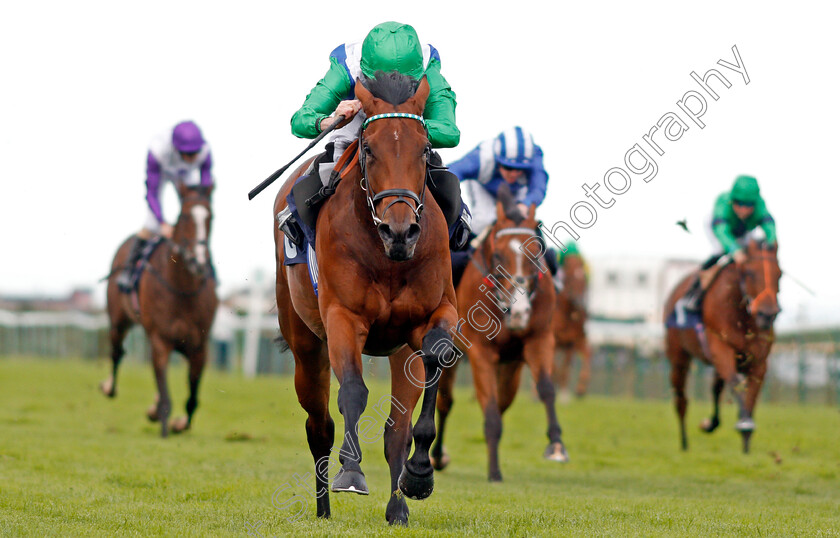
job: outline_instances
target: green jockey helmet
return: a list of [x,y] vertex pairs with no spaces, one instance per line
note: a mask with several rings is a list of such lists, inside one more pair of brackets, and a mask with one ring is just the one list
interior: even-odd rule
[[395,70],[402,74],[415,79],[420,79],[424,72],[422,48],[416,32],[412,26],[396,22],[385,22],[374,27],[365,38],[362,45],[361,71],[366,77],[372,78],[377,71],[391,72]]
[[760,192],[757,180],[751,176],[741,175],[736,178],[730,194],[730,199],[740,205],[751,206],[756,204],[760,198],[759,192]]

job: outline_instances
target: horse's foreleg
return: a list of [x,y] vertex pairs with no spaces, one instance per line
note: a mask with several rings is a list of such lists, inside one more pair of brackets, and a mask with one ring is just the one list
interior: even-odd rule
[[499,465],[498,452],[498,447],[502,432],[502,423],[499,405],[498,384],[496,372],[496,368],[499,361],[499,354],[497,348],[491,344],[486,346],[480,341],[475,341],[470,349],[469,360],[477,398],[484,417],[484,434],[487,447],[488,461],[488,480],[496,482],[503,480]]
[[456,362],[448,366],[444,366],[439,382],[436,406],[437,407],[438,425],[436,438],[431,450],[430,456],[432,465],[436,470],[443,470],[448,464],[450,460],[449,455],[446,453],[444,445],[444,436],[447,419],[454,403],[454,384],[456,379],[457,359]]
[[[390,469],[391,487],[390,497],[386,510],[386,520],[391,524],[407,524],[408,520],[409,510],[403,494],[399,486],[399,478],[410,451],[412,430],[411,417],[422,390],[409,379],[424,379],[423,365],[421,361],[408,362],[412,350],[406,346],[390,357],[392,389],[390,399],[390,410],[384,430],[384,453]],[[383,416],[382,410],[386,397],[379,401],[375,407],[378,415]],[[410,377],[406,375],[405,367],[410,368]]]
[[739,420],[739,425],[735,427],[742,433],[743,453],[749,453],[751,436],[755,428],[753,416],[755,407],[763,382],[766,373],[767,367],[766,359],[760,360],[753,358],[753,363],[747,374],[746,382],[747,386],[744,398],[744,409],[743,418]]
[[738,420],[734,428],[743,434],[745,453],[748,449],[749,437],[755,426],[751,414],[747,409],[745,398],[745,388],[744,377],[738,373],[736,368],[737,360],[737,353],[730,345],[718,338],[709,336],[709,345],[714,366],[717,374],[729,386],[734,399],[738,407]]
[[180,433],[190,428],[194,412],[198,406],[198,390],[203,371],[206,364],[207,351],[205,346],[200,349],[193,353],[188,357],[189,365],[188,381],[189,389],[189,395],[185,407],[187,415],[173,421],[171,425],[171,429],[173,433]]
[[704,420],[700,426],[701,430],[707,433],[715,431],[720,424],[719,411],[720,398],[725,382],[715,371],[714,379],[712,383],[713,413],[711,417]]
[[360,465],[362,458],[358,437],[358,426],[359,419],[367,404],[368,390],[363,380],[361,354],[367,336],[368,328],[363,322],[344,309],[334,308],[328,312],[326,327],[330,361],[340,385],[338,392],[338,407],[345,420],[345,433],[339,457],[342,467],[340,472],[333,481],[332,492],[350,492],[367,495],[369,491]]
[[171,404],[166,375],[169,358],[172,348],[170,344],[158,336],[151,337],[152,359],[153,366],[158,392],[158,399],[156,407],[156,419],[161,422],[161,437],[168,437],[168,420],[171,410]]
[[[450,364],[454,359],[456,351],[447,330],[450,325],[442,322],[433,327],[422,339],[422,362],[425,374],[423,383],[418,383],[416,379],[409,380],[424,391],[420,414],[413,430],[413,435],[415,448],[412,457],[406,462],[399,480],[400,489],[408,497],[414,499],[423,499],[431,495],[434,486],[433,469],[429,455],[429,450],[435,437],[435,425],[434,418],[439,379],[443,362]],[[411,361],[418,359],[415,354]]]
[[547,435],[549,439],[549,444],[544,453],[544,457],[553,461],[568,462],[568,455],[561,439],[561,428],[557,418],[555,406],[555,389],[550,377],[554,348],[554,339],[550,333],[526,339],[523,350],[523,356],[532,373],[539,397],[545,407],[548,426]]

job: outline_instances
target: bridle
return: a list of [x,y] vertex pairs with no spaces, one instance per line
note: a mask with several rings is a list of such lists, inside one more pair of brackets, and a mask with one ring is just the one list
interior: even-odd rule
[[[359,149],[359,162],[361,170],[360,186],[365,193],[366,199],[374,224],[378,226],[389,209],[394,205],[401,202],[409,206],[414,214],[416,220],[419,224],[424,205],[426,189],[425,172],[422,190],[419,196],[413,190],[400,188],[383,190],[378,193],[374,192],[367,177],[366,170],[366,160],[369,149],[364,140],[364,130],[373,121],[392,118],[401,119],[413,119],[419,121],[423,126],[427,136],[427,142],[424,152],[427,165],[431,152],[431,146],[428,142],[428,128],[424,119],[420,116],[413,114],[398,112],[374,115],[366,119],[361,127],[358,139]],[[378,201],[390,197],[397,197],[387,205],[382,213],[382,218],[376,215],[375,205]],[[414,201],[413,206],[408,200]]]
[[[206,280],[209,267],[211,264],[209,254],[209,236],[201,240],[197,239],[191,242],[185,241],[177,242],[173,239],[165,239],[169,244],[172,251],[186,261],[187,269],[195,276],[203,276]],[[209,207],[209,197],[203,194],[197,192],[193,192],[185,196],[181,201],[182,207],[188,203],[195,199],[208,202]],[[198,246],[204,246],[207,250],[208,254],[208,258],[203,264],[199,264],[195,251]]]
[[[501,290],[500,282],[505,279],[511,282],[517,290],[528,297],[529,303],[535,297],[538,287],[538,283],[544,274],[538,269],[536,273],[527,277],[513,276],[508,273],[500,263],[495,264],[495,268],[491,270],[481,254],[472,258],[472,262],[483,276],[483,286],[494,290],[496,305],[502,312],[510,310],[509,296]],[[498,257],[495,250],[495,243],[497,238],[512,235],[519,235],[531,237],[538,237],[537,233],[532,229],[524,227],[501,228],[484,241],[492,241],[489,246],[491,265]]]

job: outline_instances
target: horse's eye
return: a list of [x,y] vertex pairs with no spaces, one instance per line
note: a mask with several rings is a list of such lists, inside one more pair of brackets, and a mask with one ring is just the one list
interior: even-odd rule
[[363,150],[366,156],[372,156],[372,152],[369,145],[365,144],[363,146]]

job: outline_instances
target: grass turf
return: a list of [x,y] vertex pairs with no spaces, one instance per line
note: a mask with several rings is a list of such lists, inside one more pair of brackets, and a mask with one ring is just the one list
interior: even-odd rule
[[[721,430],[707,437],[695,427],[709,410],[708,402],[689,403],[690,452],[679,451],[676,419],[670,402],[589,397],[558,408],[571,463],[563,465],[541,459],[546,444],[544,411],[528,392],[521,392],[505,418],[500,454],[504,483],[488,484],[481,414],[469,388],[459,389],[447,432],[447,447],[453,463],[435,476],[435,493],[424,502],[408,501],[411,513],[408,528],[389,528],[383,518],[390,487],[381,441],[361,445],[371,495],[331,494],[332,520],[317,520],[311,496],[313,465],[305,439],[304,420],[289,377],[251,379],[207,371],[192,432],[160,440],[158,426],[147,422],[143,411],[154,399],[151,367],[127,362],[120,372],[117,398],[110,402],[95,389],[110,369],[105,362],[0,358],[0,535],[74,536],[103,535],[283,535],[590,536],[792,536],[840,535],[840,434],[838,409],[825,406],[778,406],[760,403],[751,455],[743,455],[733,426],[735,411],[731,404],[724,405]],[[169,373],[175,416],[182,414],[187,393],[185,366],[178,360]],[[386,379],[369,378],[369,407],[389,392]],[[335,382],[332,403],[338,441],[344,426],[335,407]],[[284,508],[275,508],[271,496],[283,487],[275,503],[295,499]],[[305,501],[305,512],[295,520],[299,499]]]

